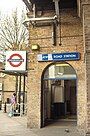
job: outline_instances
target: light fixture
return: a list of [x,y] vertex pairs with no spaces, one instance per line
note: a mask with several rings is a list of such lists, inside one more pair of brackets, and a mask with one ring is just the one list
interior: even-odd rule
[[61,75],[61,76],[65,73],[62,73],[58,72],[57,75]]
[[40,48],[41,47],[37,44],[32,44],[31,47],[32,50],[39,50]]

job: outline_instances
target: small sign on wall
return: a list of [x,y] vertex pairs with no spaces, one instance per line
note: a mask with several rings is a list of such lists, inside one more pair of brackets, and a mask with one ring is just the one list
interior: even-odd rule
[[6,61],[5,70],[8,71],[25,71],[26,69],[26,51],[6,51]]
[[80,53],[78,52],[66,52],[64,53],[60,53],[46,54],[38,54],[37,58],[39,62],[40,61],[58,61],[71,60],[79,60],[80,58]]

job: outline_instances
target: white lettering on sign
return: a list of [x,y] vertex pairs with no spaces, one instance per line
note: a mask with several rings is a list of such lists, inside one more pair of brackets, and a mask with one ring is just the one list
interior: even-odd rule
[[77,56],[73,54],[68,54],[70,55],[64,55],[64,58],[68,58],[73,57],[73,58]]
[[62,58],[62,55],[54,55],[54,58]]
[[42,56],[43,60],[44,59],[46,58],[47,60],[48,56]]
[[80,58],[80,53],[78,52],[66,52],[64,53],[57,53],[53,54],[55,53],[51,54],[38,54],[38,58],[37,56],[39,62],[40,61],[57,61],[64,60],[62,61],[67,60],[71,60],[69,61],[74,60],[79,60]]

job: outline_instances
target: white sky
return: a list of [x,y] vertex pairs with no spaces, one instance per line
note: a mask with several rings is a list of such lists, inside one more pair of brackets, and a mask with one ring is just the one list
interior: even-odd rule
[[0,12],[3,14],[11,14],[12,11],[16,9],[17,6],[18,10],[22,11],[21,10],[26,7],[25,6],[25,5],[22,0],[0,0]]

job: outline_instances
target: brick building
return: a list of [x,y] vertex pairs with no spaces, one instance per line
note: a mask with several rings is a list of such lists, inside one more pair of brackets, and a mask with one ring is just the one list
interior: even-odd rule
[[28,19],[26,19],[24,23],[28,28],[29,32],[29,36],[28,67],[28,92],[27,96],[28,108],[28,127],[33,128],[38,128],[43,127],[48,124],[49,120],[59,119],[69,117],[73,117],[77,120],[77,124],[78,128],[85,130],[85,134],[90,132],[90,99],[89,86],[90,76],[89,72],[90,66],[89,62],[90,50],[89,43],[90,45],[90,4],[89,0],[59,0],[47,0],[43,1],[39,0],[34,0],[26,1],[28,0],[23,0],[26,5],[28,9],[28,14],[27,12]]
[[[5,73],[4,68],[4,64],[2,60],[3,59],[1,59],[0,66],[0,97],[1,95],[0,102],[3,103],[4,103],[8,101],[9,103],[9,99],[15,91],[15,76],[9,76]],[[1,56],[0,57],[1,58]]]
[[16,93],[16,100],[18,104],[23,103],[26,105],[27,99],[27,77],[26,73],[23,74],[19,72],[18,74],[18,72],[10,71],[5,71],[4,68],[2,61],[0,64],[0,104],[10,103],[10,100],[13,93]]

